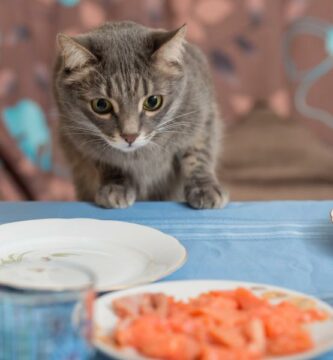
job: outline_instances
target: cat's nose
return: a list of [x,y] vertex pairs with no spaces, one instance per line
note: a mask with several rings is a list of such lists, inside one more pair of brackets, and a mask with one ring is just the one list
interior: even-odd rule
[[138,134],[123,134],[121,135],[126,142],[130,145],[135,141],[138,136]]

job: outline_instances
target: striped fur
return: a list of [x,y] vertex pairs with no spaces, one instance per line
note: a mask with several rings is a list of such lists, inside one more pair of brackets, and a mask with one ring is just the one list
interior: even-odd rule
[[[131,22],[108,23],[93,31],[74,38],[58,37],[59,52],[54,75],[54,91],[60,115],[60,138],[66,156],[71,166],[79,200],[94,201],[103,207],[127,207],[137,200],[186,200],[193,208],[213,208],[222,206],[226,201],[216,177],[215,170],[221,132],[220,123],[206,60],[200,51],[184,40],[185,28],[170,32],[151,29]],[[90,101],[96,98],[108,98],[114,106],[111,114],[99,116],[90,109]],[[147,113],[141,109],[145,96],[154,95],[163,95],[163,105],[159,111]],[[130,148],[121,136],[125,133],[139,133],[138,138]]]

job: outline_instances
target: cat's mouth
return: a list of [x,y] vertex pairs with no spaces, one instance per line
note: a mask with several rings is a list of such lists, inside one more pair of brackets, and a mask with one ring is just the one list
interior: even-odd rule
[[143,136],[139,136],[135,141],[129,144],[124,140],[120,138],[118,139],[108,139],[108,141],[109,145],[118,150],[120,150],[124,152],[133,152],[141,148],[142,148],[148,144],[150,140],[149,138]]

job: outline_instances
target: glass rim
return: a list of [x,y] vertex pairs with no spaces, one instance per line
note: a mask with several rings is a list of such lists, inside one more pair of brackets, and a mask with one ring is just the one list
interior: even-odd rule
[[[52,261],[52,265],[55,265],[60,267],[78,271],[79,273],[83,274],[87,277],[87,281],[83,285],[75,285],[53,286],[47,287],[29,284],[23,285],[15,282],[15,280],[8,279],[8,281],[0,280],[0,291],[7,291],[13,293],[17,293],[32,294],[36,293],[40,294],[42,293],[46,295],[56,293],[62,293],[93,290],[95,287],[96,281],[96,277],[93,271],[82,265],[65,261],[60,261]],[[10,264],[5,267],[17,267],[19,264]]]

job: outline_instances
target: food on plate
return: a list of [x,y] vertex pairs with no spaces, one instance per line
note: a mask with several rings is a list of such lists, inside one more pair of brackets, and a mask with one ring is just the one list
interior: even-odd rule
[[325,312],[312,307],[304,309],[285,300],[274,305],[266,299],[258,297],[245,287],[228,291],[211,291],[190,299],[186,302],[177,300],[170,296],[160,293],[147,293],[124,297],[114,300],[112,306],[119,320],[113,332],[104,340],[122,348],[130,347],[135,349],[143,356],[167,360],[254,360],[263,359],[267,356],[279,356],[298,353],[312,349],[314,344],[310,334],[304,325],[312,322],[325,320],[328,316]]

